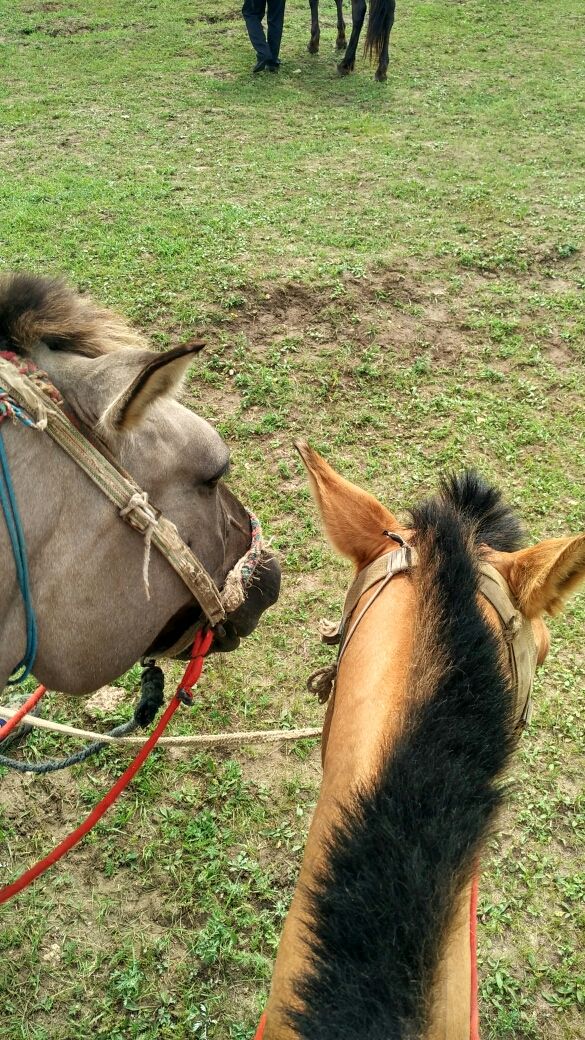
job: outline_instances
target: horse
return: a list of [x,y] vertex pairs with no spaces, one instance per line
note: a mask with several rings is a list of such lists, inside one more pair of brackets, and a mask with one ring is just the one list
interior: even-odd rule
[[[146,339],[117,316],[55,279],[20,273],[0,278],[0,351],[4,358],[41,372],[61,397],[67,417],[117,470],[130,475],[167,519],[215,584],[220,587],[235,564],[251,548],[250,514],[225,484],[230,459],[228,448],[214,428],[176,399],[184,374],[203,344],[191,343],[163,353],[150,350]],[[162,554],[145,555],[145,540],[120,519],[113,504],[54,440],[41,431],[17,421],[1,423],[0,432],[21,520],[28,561],[30,593],[39,631],[33,674],[44,685],[72,695],[84,695],[117,678],[142,657],[182,656],[203,616],[200,603]],[[0,514],[0,689],[4,687],[27,649],[26,626],[9,532]],[[215,631],[214,651],[231,650],[255,628],[263,611],[278,599],[280,567],[272,554],[263,551],[243,601]]]
[[[394,23],[395,7],[395,0],[370,0],[370,8],[365,45],[365,55],[377,58],[378,62],[375,79],[380,82],[386,81],[389,61],[389,36]],[[348,45],[346,39],[346,27],[342,11],[343,0],[335,0],[337,11],[337,33],[336,46],[338,50],[345,50],[345,54],[337,66],[340,75],[347,75],[354,70],[356,52],[366,13],[366,0],[352,0],[352,31]],[[319,0],[309,0],[311,15],[311,33],[308,49],[309,53],[318,53],[320,43]]]
[[558,614],[569,592],[585,579],[585,534],[544,541],[524,549],[522,524],[497,491],[471,470],[444,480],[438,494],[413,508],[406,525],[372,496],[342,478],[304,441],[298,445],[327,535],[336,550],[352,560],[357,576],[344,609],[341,650],[325,720],[322,744],[323,778],[298,881],[278,949],[269,999],[257,1036],[270,1040],[465,1040],[478,1037],[474,974],[473,899],[480,852],[505,797],[504,776],[526,717],[534,672],[548,653],[549,638],[542,614]]

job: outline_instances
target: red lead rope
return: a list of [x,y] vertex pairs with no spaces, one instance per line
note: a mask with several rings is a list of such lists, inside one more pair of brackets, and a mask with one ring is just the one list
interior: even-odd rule
[[80,825],[48,855],[22,875],[16,881],[0,890],[0,906],[18,893],[55,863],[80,841],[97,823],[138,771],[155,745],[181,703],[190,699],[192,688],[198,680],[202,670],[204,658],[210,649],[213,638],[213,632],[201,630],[196,634],[190,659],[178,688],[157,725],[130,765],[107,794],[94,808],[84,822]]
[[478,992],[477,936],[477,921],[479,874],[475,873],[472,883],[470,902],[470,938],[471,972],[470,1021],[470,1040],[480,1040],[479,1027]]
[[266,1024],[266,1013],[264,1013],[261,1018],[259,1024],[257,1031],[255,1035],[254,1040],[263,1040],[265,1026]]

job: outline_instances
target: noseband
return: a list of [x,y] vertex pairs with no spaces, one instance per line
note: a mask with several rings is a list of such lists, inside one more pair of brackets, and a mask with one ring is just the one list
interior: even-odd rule
[[[395,532],[383,531],[384,535],[398,543],[399,548],[378,558],[359,572],[347,593],[340,623],[321,622],[321,638],[324,643],[340,646],[336,662],[312,672],[307,684],[309,691],[316,694],[321,703],[326,702],[334,690],[340,664],[348,645],[364,616],[384,589],[396,574],[411,572],[419,563],[417,551]],[[537,651],[531,624],[521,613],[506,581],[494,567],[482,561],[479,565],[479,591],[492,606],[500,619],[504,643],[506,647],[514,697],[514,717],[517,728],[523,728],[530,721],[532,688],[537,661]],[[378,586],[352,624],[352,616],[362,596],[374,585]]]

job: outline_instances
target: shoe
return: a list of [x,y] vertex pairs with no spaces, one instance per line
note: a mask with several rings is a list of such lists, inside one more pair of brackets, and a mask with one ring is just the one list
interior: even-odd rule
[[274,73],[278,73],[280,64],[280,60],[275,62],[267,62],[265,67],[269,72]]
[[265,70],[267,64],[265,60],[258,60],[252,71],[253,75],[257,74]]

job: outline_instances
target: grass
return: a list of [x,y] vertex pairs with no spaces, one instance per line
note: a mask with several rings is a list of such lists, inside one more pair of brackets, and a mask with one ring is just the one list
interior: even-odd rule
[[[232,487],[260,514],[284,561],[285,583],[280,604],[238,654],[207,669],[196,710],[176,722],[176,731],[316,723],[322,713],[303,692],[307,672],[329,656],[316,642],[316,621],[338,611],[349,572],[325,547],[291,442],[306,434],[345,474],[362,482],[398,511],[432,487],[441,469],[473,462],[502,486],[537,538],[585,529],[582,408],[585,325],[583,249],[584,116],[579,87],[578,13],[571,0],[523,5],[402,1],[398,11],[388,85],[382,88],[362,59],[350,80],[334,77],[334,7],[325,5],[321,55],[307,55],[308,9],[289,4],[281,74],[251,79],[252,58],[235,5],[187,0],[74,1],[0,3],[4,69],[0,84],[0,266],[60,272],[130,317],[164,347],[202,331],[210,346],[192,374],[188,398],[227,438],[233,451]],[[4,911],[0,925],[0,1040],[198,1038],[248,1040],[265,1000],[276,943],[293,887],[320,775],[318,748],[307,743],[286,751],[253,749],[233,755],[154,754],[120,803],[77,851]],[[552,627],[552,652],[536,692],[535,717],[518,756],[511,806],[485,861],[480,908],[482,1019],[484,1040],[567,1040],[585,1036],[583,926],[583,604],[581,596]],[[89,809],[123,768],[123,756],[105,752],[97,762],[45,780],[4,776],[0,793],[0,857],[10,878],[54,845]],[[82,707],[52,695],[49,710],[56,718],[85,720]],[[26,745],[31,757],[62,753],[54,738],[35,734]],[[129,713],[137,675],[129,672],[122,713]]]

